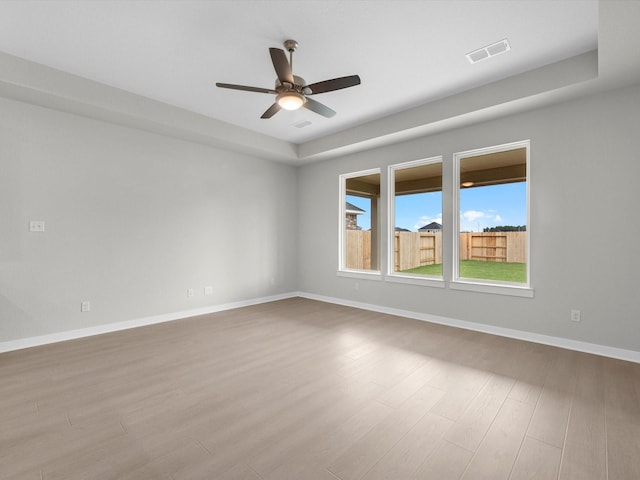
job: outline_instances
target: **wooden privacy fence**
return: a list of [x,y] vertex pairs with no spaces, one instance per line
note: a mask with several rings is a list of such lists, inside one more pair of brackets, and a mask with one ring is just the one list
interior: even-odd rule
[[526,263],[526,232],[488,232],[478,233],[471,232],[460,234],[460,259],[463,260],[467,259],[485,261],[517,263]]
[[395,232],[394,245],[394,251],[395,271],[401,271],[422,266],[442,263],[442,249],[441,232],[434,233],[418,232]]
[[345,268],[358,269],[371,270],[371,231],[353,230],[346,230],[346,243]]
[[[462,232],[460,236],[460,259],[496,262],[526,263],[526,232]],[[396,271],[401,271],[422,266],[442,263],[442,237],[441,232],[434,233],[418,232],[395,232],[394,239],[394,263]],[[346,247],[345,268],[371,270],[371,231],[346,230]]]

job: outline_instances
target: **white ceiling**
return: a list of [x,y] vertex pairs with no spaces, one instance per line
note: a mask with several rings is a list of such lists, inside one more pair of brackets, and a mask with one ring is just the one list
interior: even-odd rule
[[[295,144],[302,144],[394,114],[598,48],[598,2],[594,0],[430,1],[310,1],[268,1],[246,0],[220,1],[120,1],[4,0],[0,2],[0,51],[117,88]],[[270,95],[215,88],[215,81],[272,88],[275,78],[267,48],[280,46],[290,37],[301,44],[294,57],[294,72],[311,83],[345,75],[360,74],[362,85],[313,97],[339,113],[329,120],[304,109],[294,112],[281,111],[269,121],[258,118],[274,101]],[[509,40],[513,50],[471,66],[464,54],[505,38]],[[313,123],[303,129],[293,126],[305,119]]]

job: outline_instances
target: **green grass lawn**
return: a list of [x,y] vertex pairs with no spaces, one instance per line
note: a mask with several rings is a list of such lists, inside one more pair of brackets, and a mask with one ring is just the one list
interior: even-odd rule
[[[471,260],[464,260],[460,262],[460,277],[493,280],[524,283],[526,282],[526,263],[520,263],[492,262],[487,262]],[[442,264],[435,264],[402,271],[401,273],[442,276]]]

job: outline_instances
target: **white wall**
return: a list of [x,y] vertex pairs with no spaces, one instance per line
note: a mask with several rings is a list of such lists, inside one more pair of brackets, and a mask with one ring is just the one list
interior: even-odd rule
[[[640,86],[634,86],[408,142],[304,166],[299,170],[299,240],[298,289],[303,292],[404,310],[631,350],[640,351],[640,292],[638,288],[640,223],[637,212],[640,205]],[[337,277],[338,239],[338,174],[378,167],[383,169],[383,194],[386,189],[386,165],[439,155],[444,155],[444,234],[451,240],[452,205],[447,194],[452,188],[452,156],[455,152],[517,141],[531,139],[531,277],[536,296],[532,299]],[[582,309],[582,323],[569,322],[571,308]],[[445,244],[445,255],[451,259],[451,242]],[[382,214],[386,216],[386,204],[382,201]],[[382,244],[386,248],[386,224]]]
[[[8,100],[0,99],[0,342],[84,328],[289,292],[296,290],[296,171],[294,167]],[[28,233],[28,220],[45,220],[46,233]],[[91,312],[80,313],[80,301],[91,300]],[[214,289],[213,297],[204,297],[203,287],[210,284]],[[195,297],[187,299],[187,288],[195,288]]]

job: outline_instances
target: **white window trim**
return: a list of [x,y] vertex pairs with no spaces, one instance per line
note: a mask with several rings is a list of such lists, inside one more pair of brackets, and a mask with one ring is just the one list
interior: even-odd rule
[[370,270],[344,269],[342,270],[338,270],[336,273],[337,276],[365,280],[382,281],[383,279],[380,271]]
[[534,298],[534,291],[531,287],[521,286],[518,284],[491,282],[493,283],[486,283],[481,279],[468,279],[464,278],[459,280],[451,281],[449,285],[451,290],[458,290],[482,293],[506,295],[531,298]]
[[339,244],[338,267],[337,272],[338,276],[342,276],[356,278],[381,280],[381,274],[380,270],[369,270],[349,269],[345,267],[345,259],[346,237],[345,233],[346,203],[346,179],[369,175],[382,173],[380,168],[375,168],[366,170],[339,175],[339,226],[338,230]]
[[[530,140],[524,140],[505,144],[471,150],[455,153],[453,157],[454,161],[453,184],[453,200],[454,224],[452,266],[452,279],[449,285],[451,289],[526,297],[532,298],[535,290],[531,287],[530,270],[530,204],[530,186],[531,182],[530,169]],[[515,149],[524,147],[526,151],[526,200],[527,206],[526,219],[527,223],[526,236],[526,249],[527,275],[526,284],[494,281],[483,279],[472,279],[459,276],[459,270],[460,211],[459,201],[460,191],[460,163],[463,158]]]
[[437,288],[445,288],[446,285],[443,279],[439,277],[435,277],[424,275],[425,276],[420,276],[404,274],[389,274],[385,276],[385,282],[394,283],[416,285]]
[[387,230],[388,234],[387,249],[387,273],[385,280],[389,282],[426,286],[440,288],[445,288],[445,283],[442,277],[423,275],[414,275],[395,272],[395,174],[396,170],[405,169],[425,165],[437,163],[443,164],[443,155],[394,164],[387,167]]

